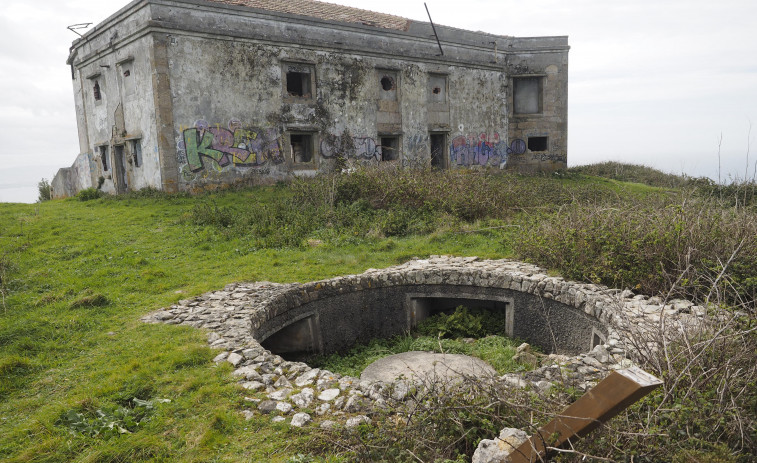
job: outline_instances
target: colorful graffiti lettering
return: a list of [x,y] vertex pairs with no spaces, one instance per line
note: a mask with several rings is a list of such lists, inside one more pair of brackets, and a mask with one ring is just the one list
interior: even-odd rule
[[381,160],[381,146],[377,145],[374,139],[369,137],[348,137],[345,141],[345,137],[333,136],[325,136],[321,141],[320,150],[320,154],[325,158],[332,158],[341,153],[346,158],[350,158],[370,160]]
[[205,169],[203,158],[212,160],[220,169],[231,164],[237,167],[258,167],[267,163],[282,164],[284,160],[279,141],[279,136],[275,129],[244,128],[241,122],[235,118],[228,122],[228,129],[218,126],[212,127],[204,120],[197,121],[193,127],[182,131],[182,139],[179,144],[180,159],[187,163],[190,172],[198,172]]
[[501,141],[499,134],[495,133],[490,136],[484,132],[478,135],[460,136],[454,138],[451,143],[450,156],[451,164],[455,164],[463,166],[478,165],[484,166],[489,165],[498,165],[502,168],[507,162],[508,156],[512,154],[523,154],[526,150],[526,144],[524,140],[520,139],[514,139],[509,146],[503,141]]
[[490,165],[498,165],[501,167],[507,164],[508,154],[522,154],[521,148],[524,144],[522,140],[514,140],[509,148],[505,142],[500,140],[499,134],[495,133],[490,136],[484,132],[478,135],[460,136],[456,137],[452,140],[450,152],[450,158],[451,164],[456,164],[462,166],[479,165],[483,166]]

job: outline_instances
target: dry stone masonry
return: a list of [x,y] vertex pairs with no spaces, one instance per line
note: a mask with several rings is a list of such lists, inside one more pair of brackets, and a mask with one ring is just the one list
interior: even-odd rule
[[[508,332],[540,346],[545,355],[532,355],[528,345],[520,346],[518,355],[531,355],[540,366],[532,371],[482,379],[496,381],[509,386],[547,392],[556,382],[587,390],[614,369],[632,366],[630,345],[644,340],[643,332],[656,332],[663,324],[668,330],[683,329],[704,316],[704,308],[679,299],[663,305],[660,299],[596,285],[572,282],[550,275],[538,266],[507,260],[480,260],[474,257],[433,256],[388,268],[303,284],[278,284],[266,282],[237,283],[145,316],[145,322],[189,325],[207,330],[209,346],[222,350],[214,361],[230,363],[251,407],[244,415],[270,414],[276,422],[287,420],[292,426],[351,427],[370,420],[371,410],[385,405],[387,400],[403,401],[410,389],[406,382],[372,382],[313,368],[302,362],[291,361],[269,350],[280,351],[286,355],[304,348],[325,353],[353,343],[356,339],[367,340],[367,334],[385,334],[369,323],[381,322],[383,326],[403,330],[434,313],[433,306],[448,308],[461,301],[497,304],[508,313]],[[546,344],[542,335],[545,327],[554,334]],[[333,325],[333,311],[341,314],[339,326]],[[576,346],[586,347],[575,353]]]

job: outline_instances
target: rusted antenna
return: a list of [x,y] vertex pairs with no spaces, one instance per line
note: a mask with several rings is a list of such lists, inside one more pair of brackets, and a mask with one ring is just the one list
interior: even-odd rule
[[84,35],[80,33],[79,34],[78,30],[85,29],[92,25],[92,23],[78,23],[80,24],[76,24],[68,26],[67,29],[75,33],[81,37]]
[[440,55],[443,56],[444,54],[441,44],[432,19],[431,18],[429,10],[425,2],[424,1],[424,6],[427,12],[428,18],[429,16],[430,23],[438,44],[440,52]]

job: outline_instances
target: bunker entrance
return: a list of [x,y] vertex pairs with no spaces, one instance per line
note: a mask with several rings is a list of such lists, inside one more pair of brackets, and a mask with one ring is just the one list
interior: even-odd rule
[[457,307],[462,306],[474,311],[478,309],[488,311],[494,314],[504,314],[506,322],[506,332],[501,334],[512,337],[513,333],[513,301],[508,298],[497,299],[462,297],[430,296],[409,296],[409,324],[411,328],[414,328],[425,319],[441,313],[452,315]]
[[290,361],[297,361],[306,358],[314,353],[320,351],[320,335],[317,320],[315,316],[309,316],[286,326],[260,343],[266,349]]

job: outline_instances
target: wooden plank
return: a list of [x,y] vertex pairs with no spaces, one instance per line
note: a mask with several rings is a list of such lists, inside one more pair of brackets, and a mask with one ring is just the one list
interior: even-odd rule
[[603,380],[538,431],[511,453],[510,458],[513,463],[528,463],[539,462],[550,455],[547,447],[561,448],[570,441],[583,437],[661,385],[662,381],[637,367],[613,371]]

